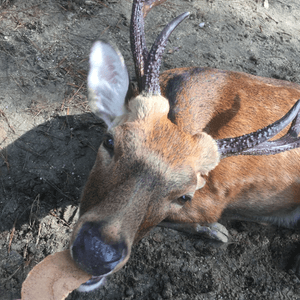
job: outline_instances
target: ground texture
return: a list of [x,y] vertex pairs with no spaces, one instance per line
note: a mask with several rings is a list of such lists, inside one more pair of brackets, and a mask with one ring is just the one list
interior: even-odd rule
[[[92,115],[87,105],[86,80],[89,50],[96,39],[110,40],[118,46],[125,58],[131,77],[135,79],[129,41],[129,27],[131,7],[131,0],[79,0],[75,1],[53,0],[0,0],[0,215],[0,300],[20,298],[21,285],[30,270],[47,255],[68,247],[69,236],[78,216],[78,205],[80,194],[93,163],[105,128],[103,122]],[[215,244],[170,230],[157,228],[135,246],[129,263],[119,272],[111,277],[103,288],[89,294],[80,294],[74,291],[67,299],[284,299],[300,299],[300,281],[290,268],[292,264],[290,259],[299,246],[300,234],[295,230],[242,222],[226,223],[230,233],[230,242],[223,245]],[[192,15],[171,36],[162,65],[162,70],[186,66],[207,66],[229,70],[243,71],[251,74],[282,79],[300,83],[300,5],[298,0],[238,0],[232,1],[210,0],[170,0],[149,14],[146,23],[146,33],[149,43],[153,41],[159,31],[173,18],[183,12],[190,11]]]

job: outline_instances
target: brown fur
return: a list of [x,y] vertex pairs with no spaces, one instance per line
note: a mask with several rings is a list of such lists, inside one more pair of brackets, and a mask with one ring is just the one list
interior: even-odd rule
[[[300,86],[282,81],[257,77],[242,73],[223,71],[205,68],[186,68],[166,71],[161,77],[161,86],[164,97],[149,98],[139,101],[145,96],[139,96],[128,103],[129,112],[119,118],[110,131],[114,138],[114,154],[110,155],[103,145],[99,149],[97,159],[84,190],[80,206],[81,217],[74,230],[71,245],[85,221],[103,222],[103,233],[108,241],[116,241],[122,237],[130,250],[133,243],[139,240],[152,228],[164,220],[204,224],[216,222],[223,214],[232,217],[285,216],[299,205],[300,188],[299,184],[300,172],[299,163],[300,153],[298,149],[271,156],[235,156],[220,161],[215,139],[237,136],[252,132],[273,122],[283,116],[300,97]],[[193,195],[192,201],[184,204],[180,200],[183,195]],[[130,252],[114,271],[122,267],[129,258]]]
[[[221,71],[207,68],[199,69],[196,73],[193,67],[166,71],[161,77],[162,89],[167,98],[170,93],[167,88],[181,76],[189,79],[183,81],[181,89],[176,95],[177,105],[170,110],[183,106],[184,112],[189,111],[187,116],[181,112],[175,115],[173,122],[193,133],[202,129],[216,139],[238,136],[255,131],[269,124],[282,117],[300,97],[300,86],[296,84],[279,80],[264,78],[236,72]],[[296,149],[276,155],[254,157],[246,156],[226,158],[210,173],[207,179],[207,183],[202,190],[197,191],[191,204],[185,206],[179,214],[170,216],[170,220],[178,222],[192,222],[209,223],[216,222],[225,210],[227,215],[233,216],[270,216],[280,212],[288,212],[300,203],[300,188],[299,184],[300,170],[298,163],[300,158],[300,149]],[[189,120],[198,120],[193,123]]]

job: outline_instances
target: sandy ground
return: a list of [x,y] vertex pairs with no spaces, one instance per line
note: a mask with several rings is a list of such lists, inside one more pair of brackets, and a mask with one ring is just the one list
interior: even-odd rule
[[[112,40],[121,50],[132,78],[134,77],[129,40],[129,25],[131,9],[131,0],[78,1],[0,0],[0,224],[0,300],[20,298],[20,286],[33,266],[49,254],[67,248],[71,230],[78,217],[78,204],[81,191],[95,159],[97,149],[103,136],[104,124],[90,113],[87,103],[86,84],[89,50],[96,39]],[[300,299],[300,281],[290,268],[292,264],[291,258],[296,251],[300,241],[299,231],[243,222],[231,222],[226,224],[231,236],[229,243],[221,245],[166,229],[156,228],[134,248],[130,261],[121,271],[111,277],[103,288],[88,294],[72,293],[67,299]],[[150,45],[159,31],[173,18],[183,12],[190,11],[192,15],[171,36],[162,65],[162,70],[185,66],[207,66],[229,70],[243,71],[251,74],[282,79],[300,83],[300,3],[296,0],[238,0],[232,1],[210,0],[175,0],[167,2],[148,15],[146,25],[146,34]]]

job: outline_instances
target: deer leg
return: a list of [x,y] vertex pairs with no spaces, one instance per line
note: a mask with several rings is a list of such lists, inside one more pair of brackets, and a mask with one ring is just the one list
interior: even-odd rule
[[203,226],[198,223],[176,223],[164,221],[160,223],[159,222],[158,226],[163,227],[171,228],[171,229],[183,232],[194,235],[200,235],[204,237],[209,239],[213,239],[224,243],[228,242],[228,238],[229,234],[228,231],[225,226],[217,222],[212,223],[205,226]]

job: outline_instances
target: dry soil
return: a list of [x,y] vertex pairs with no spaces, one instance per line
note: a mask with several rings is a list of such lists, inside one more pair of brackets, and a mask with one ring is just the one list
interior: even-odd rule
[[[20,298],[21,285],[29,271],[47,255],[67,248],[71,230],[78,216],[78,205],[80,194],[93,163],[105,128],[103,122],[92,115],[87,105],[86,80],[89,50],[96,39],[110,40],[118,46],[125,58],[131,77],[135,79],[129,41],[129,27],[131,8],[131,0],[26,0],[0,0],[0,205],[0,300]],[[74,291],[67,299],[282,299],[300,299],[300,280],[290,268],[293,264],[291,258],[299,246],[300,236],[297,230],[244,222],[231,222],[226,224],[230,233],[230,243],[221,245],[166,229],[157,228],[134,247],[130,261],[121,271],[111,277],[103,288],[89,294],[80,294]],[[181,24],[171,37],[164,56],[162,69],[189,66],[207,66],[229,70],[243,71],[251,74],[282,79],[300,83],[300,4],[298,0],[169,0],[148,15],[146,25],[147,40],[150,44],[162,28],[173,18],[183,12],[190,11],[191,17]]]

